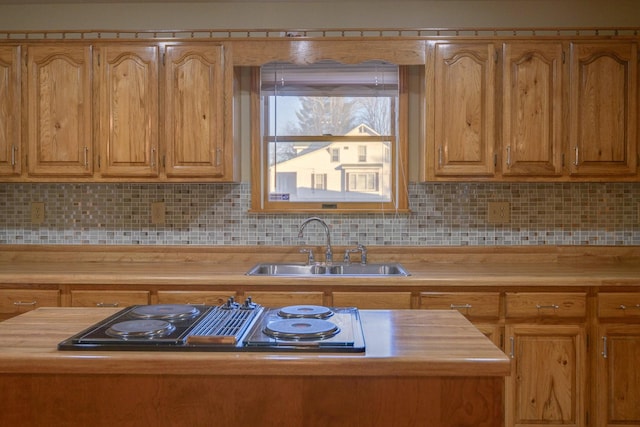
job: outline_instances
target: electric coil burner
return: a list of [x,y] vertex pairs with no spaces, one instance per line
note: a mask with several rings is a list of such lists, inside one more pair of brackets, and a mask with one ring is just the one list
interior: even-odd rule
[[365,346],[359,314],[357,308],[333,308],[311,305],[299,305],[268,309],[254,303],[249,296],[242,305],[229,298],[227,302],[219,306],[175,304],[142,305],[128,307],[58,344],[58,350],[133,350],[172,351],[291,351],[364,352]]

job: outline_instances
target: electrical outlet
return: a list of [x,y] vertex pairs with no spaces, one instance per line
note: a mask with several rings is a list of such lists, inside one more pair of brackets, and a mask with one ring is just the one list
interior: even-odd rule
[[487,222],[490,224],[506,224],[510,223],[510,202],[489,202],[488,207]]
[[31,223],[36,225],[44,223],[45,213],[45,206],[44,202],[31,202]]
[[156,225],[160,225],[165,224],[166,215],[165,214],[165,202],[151,202],[151,223]]

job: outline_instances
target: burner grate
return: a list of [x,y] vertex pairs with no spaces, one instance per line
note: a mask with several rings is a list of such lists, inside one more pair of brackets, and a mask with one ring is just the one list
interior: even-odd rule
[[239,337],[261,311],[256,309],[248,309],[230,310],[218,307],[214,307],[193,329],[189,335],[202,336],[234,336]]

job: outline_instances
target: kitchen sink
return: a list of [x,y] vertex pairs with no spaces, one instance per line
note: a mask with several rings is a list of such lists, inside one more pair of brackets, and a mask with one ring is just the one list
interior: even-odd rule
[[273,263],[260,263],[251,268],[246,274],[250,276],[272,276],[285,277],[289,276],[298,277],[325,277],[329,276],[342,277],[348,276],[353,277],[409,276],[410,275],[404,267],[400,263],[357,264],[347,264],[343,263],[329,264],[313,264],[309,265],[301,264]]

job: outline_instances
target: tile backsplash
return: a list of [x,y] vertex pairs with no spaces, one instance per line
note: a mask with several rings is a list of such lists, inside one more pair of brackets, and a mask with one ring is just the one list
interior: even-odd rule
[[[322,244],[325,238],[317,225],[308,226],[303,239],[297,237],[298,226],[308,215],[250,213],[250,184],[60,184],[12,183],[0,185],[0,244],[183,245],[281,245]],[[640,183],[412,183],[409,188],[410,214],[321,214],[332,229],[332,243],[338,245],[364,244],[369,245],[427,246],[492,245],[640,245]],[[510,224],[492,225],[487,223],[487,204],[493,201],[510,202]],[[151,202],[165,201],[166,220],[164,225],[151,225]],[[45,202],[45,219],[41,225],[31,224],[31,202]]]

